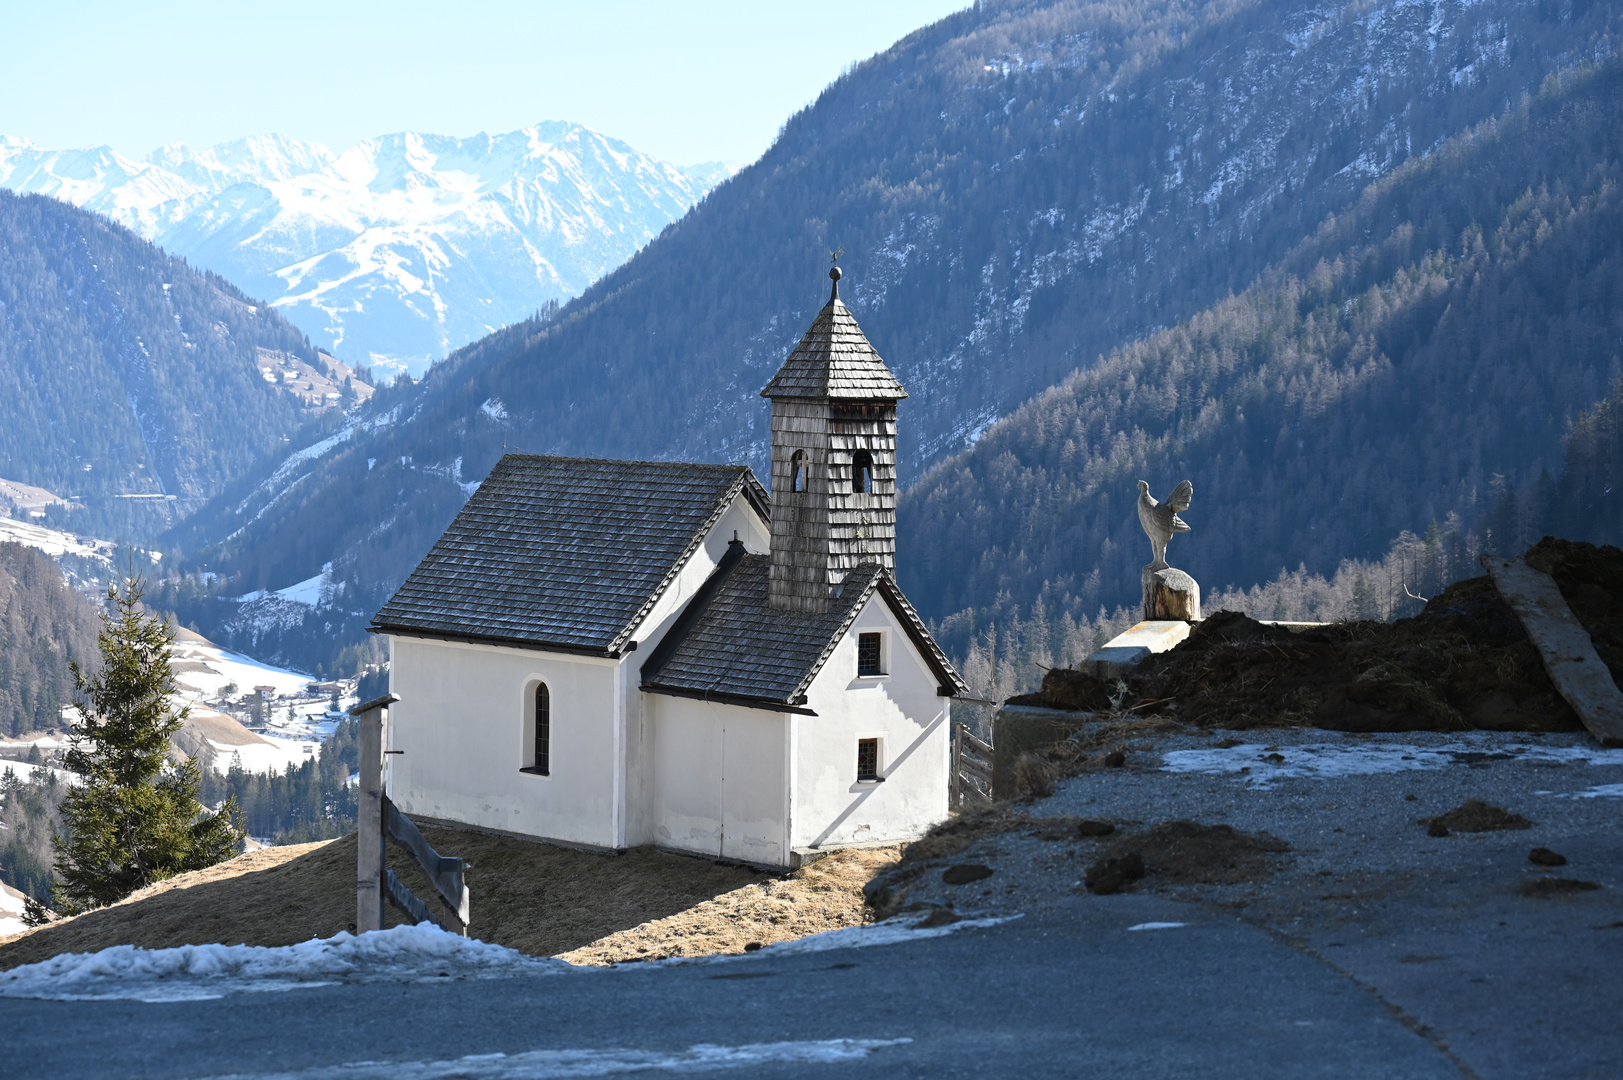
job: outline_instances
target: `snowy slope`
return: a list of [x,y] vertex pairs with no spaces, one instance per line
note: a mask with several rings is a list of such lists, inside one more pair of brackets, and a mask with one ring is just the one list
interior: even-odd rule
[[443,353],[533,313],[550,300],[566,300],[624,261],[731,172],[716,163],[679,169],[580,125],[550,121],[509,133],[458,138],[408,132],[382,136],[335,155],[324,146],[276,135],[257,136],[198,151],[173,143],[135,162],[106,147],[66,151],[40,148],[25,140],[0,136],[0,186],[53,196],[111,217],[175,254],[221,274],[251,294],[265,297],[316,342],[347,362],[418,373]]

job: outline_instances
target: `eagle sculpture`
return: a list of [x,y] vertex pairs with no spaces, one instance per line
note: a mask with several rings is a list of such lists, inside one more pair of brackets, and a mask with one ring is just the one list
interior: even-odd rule
[[1192,483],[1187,480],[1178,485],[1165,501],[1159,502],[1150,495],[1148,483],[1142,480],[1138,482],[1139,494],[1137,505],[1139,519],[1152,544],[1154,560],[1147,569],[1156,570],[1168,567],[1165,557],[1166,546],[1174,533],[1191,531],[1191,527],[1177,516],[1179,511],[1187,510],[1192,499],[1193,490]]

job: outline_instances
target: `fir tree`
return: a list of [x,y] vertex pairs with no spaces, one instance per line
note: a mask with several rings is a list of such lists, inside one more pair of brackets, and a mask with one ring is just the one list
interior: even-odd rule
[[145,613],[140,605],[145,583],[133,574],[107,591],[111,614],[103,613],[100,637],[101,671],[90,677],[76,664],[72,667],[84,720],[72,733],[64,764],[83,778],[63,801],[62,814],[68,837],[56,839],[54,904],[63,912],[74,913],[116,902],[137,889],[185,871],[205,868],[230,857],[240,849],[243,837],[234,800],[228,800],[217,813],[208,814],[199,801],[200,771],[193,759],[178,764],[168,761],[171,737],[184,724],[188,710],[173,710],[168,697],[174,688],[169,656],[174,633],[162,619]]

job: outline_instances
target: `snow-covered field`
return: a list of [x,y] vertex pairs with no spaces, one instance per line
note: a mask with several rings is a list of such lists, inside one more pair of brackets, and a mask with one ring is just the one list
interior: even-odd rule
[[10,541],[33,547],[52,557],[71,555],[108,559],[114,547],[111,542],[57,531],[32,523],[6,517],[0,517],[0,541]]
[[23,893],[0,881],[0,938],[20,933],[27,928],[22,919],[25,910]]
[[235,684],[243,694],[259,686],[268,686],[270,697],[288,697],[301,694],[313,680],[310,676],[260,662],[226,649],[190,631],[180,630],[171,654],[176,682],[182,697],[189,701],[216,699],[227,684]]

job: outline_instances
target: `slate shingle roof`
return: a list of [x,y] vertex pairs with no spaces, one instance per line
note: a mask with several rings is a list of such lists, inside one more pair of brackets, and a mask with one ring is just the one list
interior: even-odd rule
[[771,398],[823,398],[839,400],[896,401],[909,396],[869,342],[846,306],[835,296],[820,311],[798,345],[772,380],[761,392],[761,396]]
[[675,625],[641,669],[643,690],[750,704],[793,708],[804,704],[806,691],[866,601],[876,590],[883,593],[934,670],[943,689],[956,694],[968,693],[967,688],[885,570],[873,564],[860,566],[848,576],[826,613],[775,610],[769,604],[769,556],[743,554],[739,545],[723,560],[682,621]]
[[500,461],[433,548],[373,620],[373,630],[617,656],[662,591],[740,490],[768,520],[768,495],[746,466],[507,455]]

